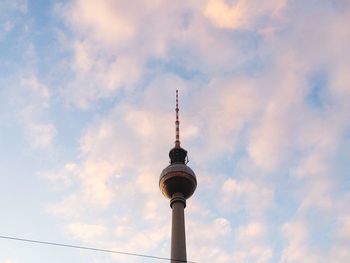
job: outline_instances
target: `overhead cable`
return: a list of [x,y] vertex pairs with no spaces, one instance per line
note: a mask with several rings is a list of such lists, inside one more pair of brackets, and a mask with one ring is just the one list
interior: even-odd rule
[[109,253],[118,254],[122,255],[139,257],[155,259],[159,260],[163,260],[175,262],[195,263],[197,262],[172,259],[163,257],[148,255],[135,253],[119,251],[107,249],[98,248],[94,247],[90,247],[74,245],[52,242],[44,241],[29,239],[21,238],[10,236],[6,236],[0,235],[0,238],[3,239],[18,241],[31,243],[49,245],[53,246],[57,246],[71,248],[86,250],[102,252]]

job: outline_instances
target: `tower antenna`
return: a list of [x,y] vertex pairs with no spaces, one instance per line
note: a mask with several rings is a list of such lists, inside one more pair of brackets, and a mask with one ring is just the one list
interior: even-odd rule
[[176,148],[180,148],[180,143],[179,126],[180,122],[179,121],[179,113],[178,96],[178,90],[176,90],[176,109],[175,107],[176,115],[176,119],[175,123],[176,129],[176,135],[175,146]]

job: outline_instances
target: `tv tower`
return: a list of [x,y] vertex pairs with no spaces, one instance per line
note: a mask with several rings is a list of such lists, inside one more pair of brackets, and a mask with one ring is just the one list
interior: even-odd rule
[[169,153],[170,161],[170,165],[165,168],[160,175],[159,186],[164,196],[170,199],[170,206],[172,210],[172,220],[171,243],[171,263],[187,262],[186,253],[185,221],[184,212],[186,205],[186,199],[192,196],[197,186],[197,182],[195,174],[187,164],[188,162],[187,151],[180,146],[179,123],[178,89],[176,91],[176,106],[175,113],[176,111],[175,132],[175,147],[171,149]]

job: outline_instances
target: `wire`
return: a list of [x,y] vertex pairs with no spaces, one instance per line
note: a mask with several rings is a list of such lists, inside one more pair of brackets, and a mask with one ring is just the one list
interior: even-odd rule
[[172,261],[179,262],[195,263],[197,262],[181,260],[173,259],[162,257],[134,253],[118,251],[106,249],[91,247],[80,246],[76,245],[72,245],[60,243],[44,241],[28,239],[21,238],[8,236],[4,236],[0,235],[0,238],[3,239],[19,241],[32,243],[49,245],[56,246],[72,248],[79,249],[94,251],[110,253],[132,256],[162,260]]

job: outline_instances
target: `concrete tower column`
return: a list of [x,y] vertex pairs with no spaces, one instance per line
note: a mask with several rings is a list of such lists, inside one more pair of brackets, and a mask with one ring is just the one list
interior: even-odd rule
[[186,253],[186,247],[185,226],[184,209],[186,206],[186,200],[181,193],[175,193],[170,201],[170,205],[172,209],[172,224],[171,247],[171,263],[187,262]]

